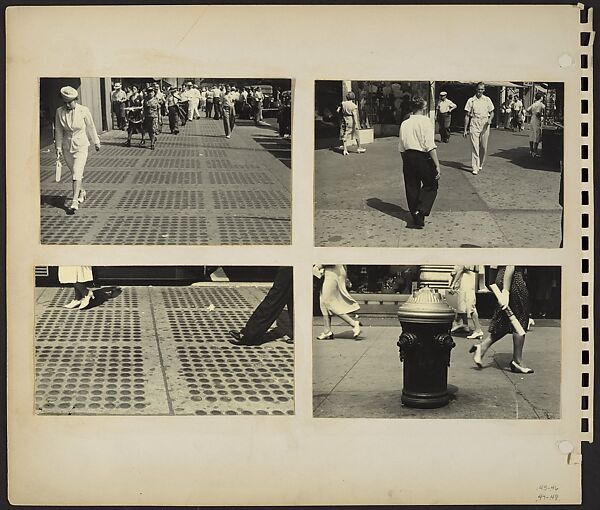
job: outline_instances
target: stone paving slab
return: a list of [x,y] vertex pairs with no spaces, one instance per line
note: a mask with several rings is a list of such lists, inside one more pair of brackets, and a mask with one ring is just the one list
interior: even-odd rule
[[289,244],[291,240],[291,145],[289,141],[280,139],[273,129],[248,125],[237,126],[231,139],[224,139],[221,122],[207,119],[200,119],[187,124],[179,135],[161,133],[155,152],[139,145],[139,136],[133,138],[132,147],[124,147],[125,131],[110,131],[102,135],[102,148],[100,152],[91,151],[84,177],[84,186],[88,192],[88,199],[74,216],[67,215],[65,207],[70,204],[70,184],[68,168],[64,167],[62,182],[54,182],[54,157],[52,148],[43,148],[40,157],[41,201],[41,239],[43,244],[113,244],[148,245]]
[[[457,346],[452,350],[448,381],[452,401],[444,408],[427,410],[407,408],[401,404],[402,368],[396,344],[400,331],[400,327],[365,326],[363,340],[357,341],[350,338],[338,338],[337,333],[343,333],[347,328],[343,326],[333,326],[336,339],[325,341],[313,340],[313,413],[315,417],[376,418],[455,418],[520,419],[560,419],[560,327],[551,327],[549,321],[547,326],[536,326],[527,334],[525,354],[528,364],[535,368],[535,375],[514,374],[506,369],[511,358],[512,340],[506,337],[493,346],[484,359],[484,369],[476,369],[468,350],[472,342],[463,337],[454,337]],[[315,337],[322,329],[317,326],[312,329]]]
[[492,247],[559,247],[561,208],[558,203],[560,172],[543,159],[530,157],[527,134],[494,129],[490,135],[489,154],[484,170],[477,176],[471,175],[469,143],[455,133],[448,144],[438,143],[438,155],[441,165],[440,189],[427,226],[422,230],[404,230],[405,225],[411,221],[406,201],[401,158],[397,150],[398,137],[381,138],[368,145],[366,153],[343,156],[337,150],[321,149],[315,151],[315,241],[317,246],[359,246],[454,247],[469,246]]
[[63,307],[72,298],[73,290],[65,287],[36,289],[36,412],[40,414],[133,415],[226,415],[247,414],[294,415],[294,346],[282,341],[277,328],[269,332],[269,341],[259,346],[237,347],[228,343],[227,330],[241,328],[269,287],[264,285],[240,285],[222,282],[191,287],[125,287],[120,295],[88,310],[68,310]]

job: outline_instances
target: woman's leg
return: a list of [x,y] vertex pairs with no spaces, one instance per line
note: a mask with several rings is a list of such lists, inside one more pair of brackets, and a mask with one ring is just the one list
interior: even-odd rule
[[352,319],[349,315],[345,314],[338,314],[338,318],[339,317],[345,322],[349,325],[354,328],[355,327],[359,324],[359,321],[356,321]]
[[346,140],[342,140],[343,148],[343,153],[344,155],[348,154],[347,145],[347,144]]
[[78,199],[80,191],[81,191],[81,180],[79,179],[73,179],[72,183],[73,193],[73,205],[77,205],[75,208],[78,208]]
[[328,312],[324,313],[323,314],[323,332],[328,334],[331,330],[331,318]]
[[75,297],[75,300],[80,301],[82,298],[84,294],[85,290],[85,287],[82,293],[82,284],[78,283],[74,283],[73,285]]
[[513,361],[519,365],[522,365],[522,358],[523,350],[525,339],[525,335],[519,335],[513,332]]
[[475,332],[482,332],[481,323],[480,325],[477,309],[474,307],[471,313],[471,318],[473,322],[475,330]]

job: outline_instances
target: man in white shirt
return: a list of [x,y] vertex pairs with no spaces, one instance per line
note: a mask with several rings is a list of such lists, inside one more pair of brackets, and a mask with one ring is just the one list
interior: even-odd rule
[[221,98],[222,94],[221,90],[219,86],[215,85],[212,90],[213,94],[213,99],[214,119],[218,121],[221,117]]
[[494,106],[490,98],[484,95],[485,87],[484,83],[480,82],[476,88],[476,94],[467,100],[465,107],[465,124],[463,136],[466,138],[469,134],[471,145],[472,173],[476,176],[483,168],[487,152],[488,141],[491,123],[494,115]]
[[198,109],[200,101],[201,96],[197,86],[198,85],[192,84],[187,93],[187,95],[189,102],[188,117],[188,121],[191,121],[195,119],[199,119],[200,117],[199,109]]
[[118,82],[114,84],[114,89],[111,95],[111,100],[113,111],[115,114],[117,121],[117,128],[123,130],[124,130],[126,125],[125,112],[125,103],[127,100],[127,94],[123,91],[121,83]]
[[398,149],[402,156],[405,187],[408,207],[414,222],[414,227],[423,228],[425,224],[425,219],[430,213],[437,195],[440,172],[440,166],[434,140],[434,127],[432,121],[427,115],[427,102],[419,96],[414,96],[410,102],[411,115],[400,125]]
[[513,129],[518,131],[523,129],[523,124],[521,118],[522,111],[524,106],[521,100],[517,95],[514,99],[511,106],[512,112],[512,125]]
[[443,142],[448,144],[450,136],[451,112],[457,108],[457,105],[447,98],[447,92],[443,91],[439,93],[440,98],[436,109],[440,135],[442,143]]

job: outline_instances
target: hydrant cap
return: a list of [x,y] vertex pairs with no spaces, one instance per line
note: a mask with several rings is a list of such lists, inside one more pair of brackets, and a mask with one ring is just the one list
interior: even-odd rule
[[455,312],[446,302],[437,290],[428,287],[424,287],[412,293],[412,295],[404,304],[399,307],[397,314],[400,322],[423,323],[451,323],[454,318]]

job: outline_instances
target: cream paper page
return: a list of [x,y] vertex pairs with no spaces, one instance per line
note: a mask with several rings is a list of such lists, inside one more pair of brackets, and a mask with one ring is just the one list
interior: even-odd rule
[[[591,366],[581,366],[581,304],[592,306],[592,297],[581,298],[581,282],[593,274],[581,275],[581,195],[592,183],[581,183],[580,55],[590,50],[580,46],[580,9],[575,6],[514,6],[242,7],[25,7],[7,9],[8,404],[10,501],[15,504],[80,505],[346,504],[457,503],[543,503],[544,487],[555,486],[559,504],[580,502],[579,440],[591,437],[581,433],[581,395],[582,371],[594,375]],[[38,100],[40,76],[146,76],[256,76],[293,78],[293,245],[273,247],[75,246],[40,245]],[[565,85],[565,249],[313,248],[313,129],[314,81],[321,79],[389,79],[424,80],[435,79],[555,81]],[[37,265],[295,265],[295,417],[61,417],[34,415],[34,295],[33,268]],[[379,264],[454,264],[458,260],[467,264],[561,265],[563,277],[562,312],[561,419],[551,421],[312,419],[311,270],[312,263]],[[567,456],[563,441],[569,441],[575,450]],[[511,37],[506,37],[506,19],[510,20]]]

